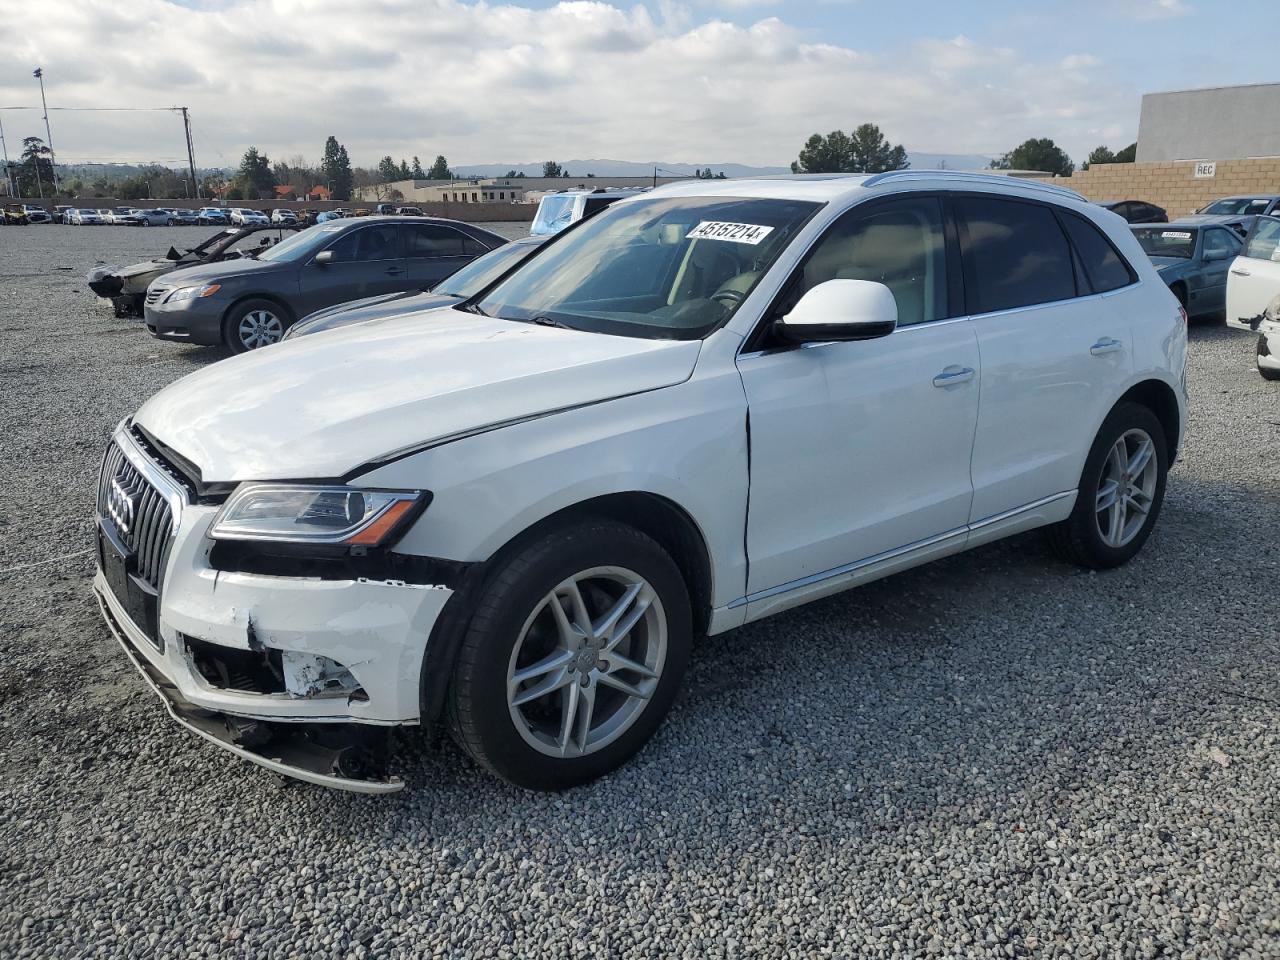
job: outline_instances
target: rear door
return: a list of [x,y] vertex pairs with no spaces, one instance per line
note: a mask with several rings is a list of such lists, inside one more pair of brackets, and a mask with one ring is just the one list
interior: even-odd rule
[[1242,253],[1231,263],[1227,278],[1226,307],[1226,320],[1229,325],[1241,329],[1257,330],[1267,307],[1275,298],[1280,297],[1280,218],[1273,216],[1259,216],[1252,227]]
[[409,278],[415,288],[426,288],[434,285],[451,275],[476,256],[488,252],[487,248],[469,236],[454,228],[443,224],[425,222],[403,224],[402,229],[405,240],[406,264]]
[[312,260],[300,267],[298,318],[323,307],[365,297],[411,289],[415,286],[408,278],[402,250],[398,223],[374,223],[344,232],[325,248],[334,255],[330,262],[321,265]]
[[974,489],[971,523],[983,523],[1075,489],[1096,428],[1119,395],[1132,370],[1132,349],[1125,311],[1112,302],[1137,276],[1098,228],[1087,218],[1049,204],[989,195],[966,195],[955,199],[964,265],[966,297],[981,353],[982,375],[972,469]]

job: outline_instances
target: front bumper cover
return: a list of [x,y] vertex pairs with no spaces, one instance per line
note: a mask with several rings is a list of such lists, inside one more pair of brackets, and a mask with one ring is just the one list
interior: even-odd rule
[[191,731],[229,752],[277,773],[322,786],[354,792],[378,794],[395,792],[403,788],[403,781],[387,774],[389,728],[349,724],[293,723],[267,722],[202,708],[185,698],[177,685],[146,659],[139,645],[147,640],[132,635],[137,632],[105,585],[95,581],[95,594],[104,618],[120,646],[151,689],[158,695],[173,719]]

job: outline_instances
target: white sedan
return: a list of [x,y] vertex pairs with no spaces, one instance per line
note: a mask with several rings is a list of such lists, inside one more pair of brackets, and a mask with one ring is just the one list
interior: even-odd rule
[[81,208],[68,211],[67,216],[67,223],[75,225],[99,225],[103,223],[103,219],[95,209]]
[[1259,216],[1252,227],[1243,251],[1231,264],[1228,277],[1226,299],[1226,319],[1229,326],[1257,332],[1256,361],[1258,372],[1265,380],[1280,381],[1280,216]]

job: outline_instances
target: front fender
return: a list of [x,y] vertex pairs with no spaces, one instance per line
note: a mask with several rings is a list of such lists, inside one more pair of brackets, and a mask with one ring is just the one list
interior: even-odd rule
[[689,515],[702,534],[711,561],[712,607],[722,606],[745,591],[746,563],[743,534],[748,494],[748,457],[745,398],[737,374],[730,371],[657,390],[594,404],[514,424],[433,447],[360,475],[358,485],[431,490],[432,505],[397,545],[397,552],[468,562],[483,562],[528,528],[558,511],[598,497],[625,492],[649,493],[672,501]]

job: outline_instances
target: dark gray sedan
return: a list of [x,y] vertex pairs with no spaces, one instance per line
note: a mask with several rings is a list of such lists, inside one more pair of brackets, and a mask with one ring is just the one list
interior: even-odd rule
[[1225,294],[1228,270],[1232,261],[1241,251],[1242,241],[1227,218],[1196,217],[1183,219],[1160,225],[1135,225],[1131,229],[1163,279],[1185,309],[1189,318],[1220,314],[1225,309]]
[[332,222],[311,227],[250,258],[177,270],[154,281],[148,289],[144,309],[148,330],[159,339],[205,344],[223,344],[236,353],[278,342],[296,319],[339,302],[424,288],[443,280],[476,257],[505,244],[505,238],[471,224],[434,218],[365,217]]
[[349,325],[457,304],[477,295],[530,256],[548,238],[531,236],[515,240],[476,259],[442,282],[423,291],[415,291],[364,298],[323,309],[302,319],[286,332],[284,339],[289,340]]

